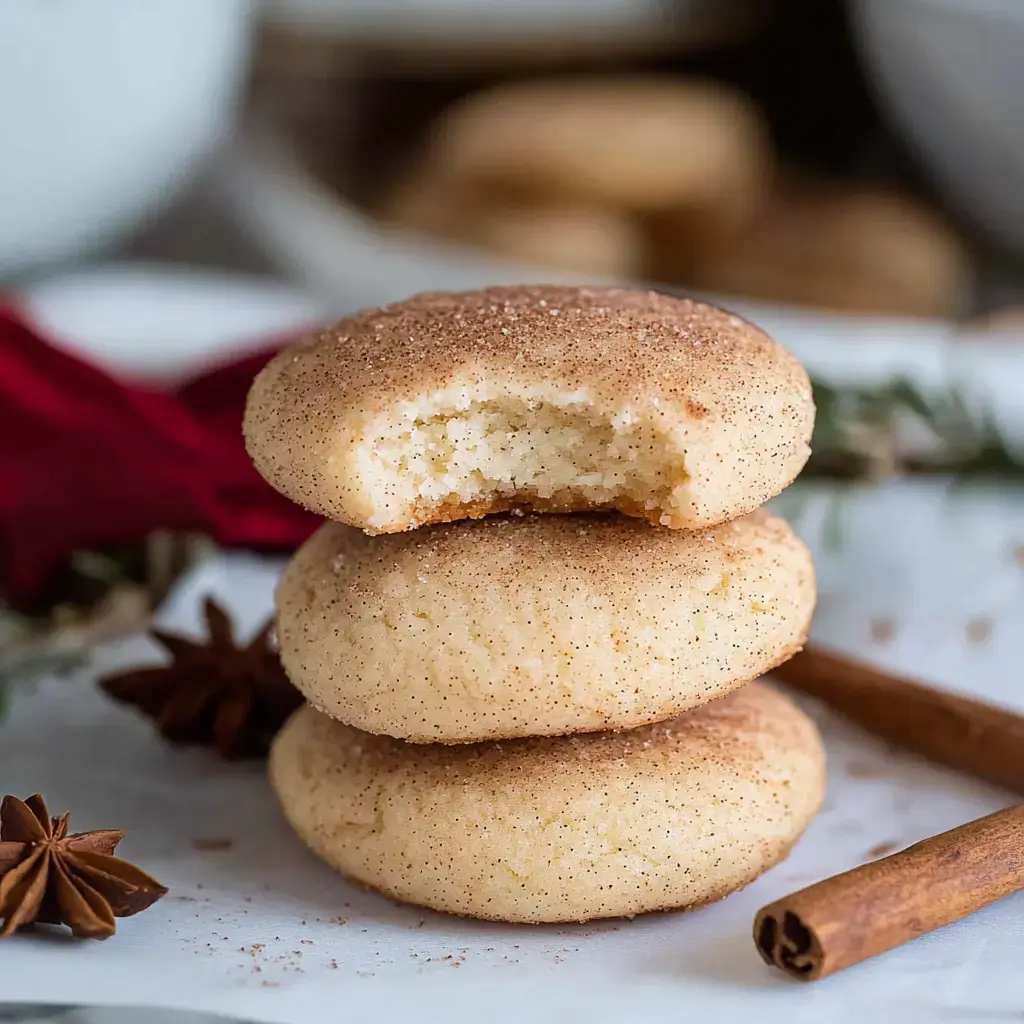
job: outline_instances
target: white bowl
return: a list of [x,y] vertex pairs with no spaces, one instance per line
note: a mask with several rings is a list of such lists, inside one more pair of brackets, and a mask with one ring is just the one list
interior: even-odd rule
[[922,156],[926,170],[954,204],[999,243],[1024,253],[1024,3],[1019,0],[853,0],[854,23],[873,83],[893,122]]
[[251,6],[249,0],[98,0],[69,2],[5,0],[0,4],[0,278],[39,263],[57,261],[101,246],[124,234],[170,200],[196,162],[226,128],[245,64]]

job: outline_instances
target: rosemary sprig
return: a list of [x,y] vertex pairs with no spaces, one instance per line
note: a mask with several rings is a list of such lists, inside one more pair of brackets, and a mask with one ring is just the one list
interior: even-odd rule
[[1024,445],[1017,452],[1010,447],[986,412],[972,408],[963,395],[955,390],[925,395],[906,379],[897,378],[878,388],[838,388],[820,381],[813,382],[817,414],[812,457],[805,471],[811,475],[849,479],[870,479],[897,474],[939,473],[968,477],[1024,478]]
[[207,538],[159,531],[134,543],[120,545],[105,551],[79,551],[72,553],[46,589],[30,606],[16,608],[0,602],[0,721],[16,687],[46,675],[68,675],[83,665],[95,643],[143,630],[153,608],[182,573],[217,547]]

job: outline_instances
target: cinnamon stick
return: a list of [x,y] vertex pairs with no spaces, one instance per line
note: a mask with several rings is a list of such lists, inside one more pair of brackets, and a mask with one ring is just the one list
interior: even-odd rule
[[923,841],[903,851],[817,883],[760,909],[754,923],[754,943],[765,962],[800,980],[816,980],[891,949],[919,935],[959,919],[1024,887],[1024,805],[1017,805]]
[[1024,717],[1009,710],[947,692],[888,673],[846,656],[809,646],[773,672],[788,685],[819,698],[848,719],[885,740],[947,766],[1024,794]]

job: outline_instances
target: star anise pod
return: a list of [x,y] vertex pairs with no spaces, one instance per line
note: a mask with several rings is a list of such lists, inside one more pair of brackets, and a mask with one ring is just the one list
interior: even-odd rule
[[118,830],[101,830],[67,835],[69,814],[51,818],[42,796],[37,794],[24,801],[8,794],[0,805],[0,919],[4,922],[0,938],[9,937],[20,927],[33,923],[66,924],[78,938],[106,939],[115,933],[115,918],[132,916],[148,908],[167,892],[166,888],[142,870],[112,854],[125,833]]
[[213,745],[225,759],[265,756],[270,740],[288,716],[303,700],[285,675],[277,652],[271,644],[272,622],[268,622],[248,644],[239,647],[234,640],[232,624],[227,612],[209,597],[203,607],[209,637],[205,643],[152,628],[149,635],[172,656],[169,665],[141,668],[108,676],[99,681],[103,690],[116,700],[133,706],[154,720],[163,736],[171,742]]

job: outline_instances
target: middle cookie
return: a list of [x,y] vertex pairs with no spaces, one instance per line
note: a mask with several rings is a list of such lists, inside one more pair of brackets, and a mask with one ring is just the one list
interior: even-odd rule
[[803,645],[817,594],[810,553],[783,520],[761,511],[697,533],[658,529],[640,520],[617,516],[551,515],[482,519],[375,537],[341,524],[327,523],[301,548],[283,574],[277,590],[277,627],[282,660],[289,676],[315,708],[365,731],[421,742],[458,743],[636,727],[670,718],[733,690],[786,660]]

